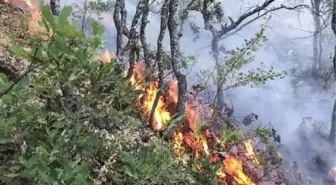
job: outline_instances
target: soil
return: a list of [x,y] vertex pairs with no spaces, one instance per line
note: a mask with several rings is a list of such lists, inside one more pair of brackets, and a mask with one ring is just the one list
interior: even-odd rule
[[25,42],[28,38],[29,34],[28,33],[28,26],[30,15],[30,13],[7,5],[0,2],[0,62],[0,71],[8,76],[12,80],[18,77],[23,71],[26,67],[28,62],[22,58],[13,55],[10,50],[11,46],[23,47],[26,45]]

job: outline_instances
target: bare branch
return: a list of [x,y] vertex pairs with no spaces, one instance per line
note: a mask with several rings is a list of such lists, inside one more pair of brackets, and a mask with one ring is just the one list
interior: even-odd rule
[[276,11],[282,9],[293,10],[303,8],[309,8],[309,6],[304,4],[301,4],[296,6],[290,7],[283,5],[282,5],[279,7],[275,7],[268,10],[263,13],[258,15],[254,18],[246,23],[245,23],[240,27],[237,29],[236,29],[244,20],[257,13],[259,13],[267,8],[270,4],[274,2],[276,0],[268,0],[265,2],[260,6],[258,6],[254,9],[241,15],[238,19],[229,25],[230,26],[225,27],[217,33],[218,38],[220,38],[227,34],[229,32],[235,29],[238,30],[234,32],[237,32],[246,26],[252,23],[258,19],[268,14],[268,13]]

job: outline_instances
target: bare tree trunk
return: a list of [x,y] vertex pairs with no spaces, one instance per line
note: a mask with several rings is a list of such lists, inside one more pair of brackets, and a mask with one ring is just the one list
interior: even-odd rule
[[156,62],[158,66],[159,74],[158,73],[159,78],[158,85],[158,90],[155,99],[154,99],[150,115],[149,122],[150,125],[153,125],[154,114],[159,100],[163,93],[163,92],[164,70],[162,58],[163,50],[162,44],[165,33],[166,33],[169,11],[169,0],[167,0],[163,3],[161,13],[161,20],[160,31],[157,42],[157,49]]
[[[214,35],[213,34],[212,47],[212,51],[213,57],[215,60],[215,64],[217,68],[217,76],[223,78],[222,70],[220,70],[221,66],[220,68],[219,53],[219,43],[218,45],[219,39]],[[217,84],[216,85],[216,93],[215,97],[217,101],[217,103],[213,106],[215,106],[220,109],[223,107],[221,107],[224,103],[224,93],[222,89],[223,85],[223,84],[222,80],[218,80]]]
[[311,0],[311,4],[313,8],[312,13],[313,18],[314,22],[314,27],[315,27],[313,39],[313,56],[314,62],[313,69],[313,73],[316,74],[321,70],[321,61],[322,51],[321,30],[322,32],[321,25],[321,20],[320,16],[321,12],[320,7],[321,9],[321,0]]
[[140,38],[142,45],[144,53],[144,61],[146,65],[146,67],[150,68],[151,66],[149,56],[149,50],[148,45],[146,39],[145,30],[148,22],[149,8],[149,0],[145,0],[144,5],[144,9],[141,22],[140,31]]
[[60,0],[50,0],[50,4],[52,13],[54,15],[59,15],[60,9]]
[[145,4],[146,0],[140,0],[136,8],[136,11],[131,24],[131,30],[130,28],[129,38],[128,42],[123,51],[120,55],[124,55],[124,53],[130,50],[129,57],[129,69],[127,74],[126,79],[130,79],[132,77],[134,69],[135,63],[135,52],[139,38],[138,28],[140,24],[139,25],[141,16],[142,17],[144,9],[145,9]]
[[[170,0],[169,10],[168,27],[170,39],[171,58],[171,62],[174,74],[177,79],[178,85],[178,93],[177,112],[178,110],[177,117],[184,116],[185,110],[185,106],[187,90],[187,82],[185,74],[181,71],[180,66],[180,58],[179,53],[180,55],[179,34],[179,23],[178,25],[179,19],[178,15],[179,5],[179,0]],[[176,128],[180,126],[182,122],[183,121],[177,121],[177,123],[171,127],[169,131],[168,132],[168,137],[171,137]]]
[[[333,145],[335,145],[336,143],[336,100],[335,100],[332,114],[331,127],[330,129],[329,140],[332,141]],[[331,26],[335,36],[336,38],[336,0],[333,0],[333,8],[332,15]],[[335,79],[336,81],[336,44],[334,49],[333,66],[333,70]]]

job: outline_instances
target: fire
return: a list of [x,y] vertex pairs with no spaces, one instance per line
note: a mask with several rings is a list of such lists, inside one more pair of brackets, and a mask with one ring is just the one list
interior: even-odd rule
[[[144,81],[144,77],[142,74],[144,73],[144,69],[140,62],[136,62],[135,67],[134,73],[130,80],[131,83],[135,89],[139,90],[143,90],[145,91],[144,95],[139,96],[139,100],[140,100],[138,104],[141,109],[142,112],[147,119],[148,120],[149,119],[153,104],[154,101],[158,90],[158,82],[156,81],[151,82],[148,86],[144,86],[140,83],[138,83]],[[168,110],[167,112],[167,107],[165,101],[164,96],[161,96],[156,107],[154,114],[154,125],[152,125],[152,126],[154,130],[158,130],[164,128],[165,124],[171,119],[171,114]]]
[[39,26],[39,22],[41,19],[41,15],[39,11],[35,10],[30,12],[31,16],[28,24],[28,32],[30,36],[33,36],[39,33],[44,32],[44,30]]
[[248,158],[249,159],[253,160],[255,162],[253,163],[259,164],[259,163],[253,150],[252,141],[253,140],[249,139],[245,142],[244,141],[245,148],[247,152],[245,154]]
[[[223,165],[216,172],[217,178],[220,183],[224,185],[227,185],[227,179],[229,175],[237,183],[241,185],[255,185],[251,179],[243,172],[243,163],[241,160],[230,155],[226,155],[222,161],[217,153],[212,150],[215,148],[225,151],[226,147],[225,143],[221,142],[219,138],[210,133],[209,129],[206,129],[203,134],[199,134],[197,127],[198,121],[202,118],[204,111],[207,118],[213,111],[210,107],[198,102],[191,97],[192,101],[186,103],[185,108],[185,124],[177,131],[173,135],[173,153],[175,154],[177,162],[184,164],[190,164],[188,161],[196,159],[200,159],[209,156],[211,164],[219,162]],[[145,79],[143,75],[145,71],[140,62],[136,62],[134,73],[130,80],[131,85],[138,90],[143,90],[145,93],[139,97],[138,106],[142,115],[144,115],[144,119],[149,119],[150,114],[156,94],[158,90],[158,81],[151,81],[146,87],[140,83]],[[154,113],[154,122],[152,126],[154,130],[165,128],[167,123],[171,118],[172,113],[175,113],[171,106],[176,107],[177,101],[177,80],[171,80],[169,84],[168,90],[164,95],[160,97],[159,101]],[[246,158],[253,160],[258,165],[258,161],[253,151],[252,140],[248,140],[244,143],[246,152],[245,154]],[[203,167],[199,165],[195,167],[199,172],[203,172]]]
[[31,10],[35,10],[36,8],[35,2],[34,4],[31,0],[4,0],[5,3],[10,5],[26,9]]
[[12,6],[21,8],[30,12],[30,16],[28,24],[28,34],[31,36],[35,35],[38,33],[43,32],[43,29],[40,27],[38,23],[41,19],[40,10],[39,12],[38,7],[36,3],[31,0],[5,0],[4,2],[7,4]]
[[108,49],[106,49],[102,57],[102,61],[105,63],[107,63],[111,62],[112,57]]
[[233,176],[234,180],[238,183],[242,185],[254,185],[254,184],[250,179],[250,178],[245,175],[243,171],[242,162],[243,161],[240,161],[231,156],[228,156],[223,162],[223,164],[225,172],[232,176]]

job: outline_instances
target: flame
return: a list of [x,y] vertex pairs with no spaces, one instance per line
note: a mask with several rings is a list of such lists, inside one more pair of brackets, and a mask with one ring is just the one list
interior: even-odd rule
[[30,16],[28,22],[28,35],[33,36],[39,33],[44,32],[44,30],[40,27],[38,23],[41,19],[41,17],[39,9],[36,3],[31,0],[5,0],[4,2],[7,4],[12,6],[21,8],[28,11],[30,14]]
[[38,7],[30,0],[4,0],[5,3],[13,6],[24,8],[30,10],[34,10]]
[[112,57],[108,49],[106,49],[102,57],[102,61],[105,63],[107,63],[111,62]]
[[33,36],[38,34],[39,33],[46,32],[43,30],[44,29],[40,27],[39,22],[41,19],[41,13],[39,11],[35,10],[34,10],[29,13],[31,14],[28,24],[28,32],[30,36]]
[[249,139],[248,140],[244,142],[245,147],[246,151],[245,155],[249,158],[247,159],[250,159],[254,161],[254,163],[259,164],[259,161],[257,159],[255,154],[253,150],[252,141],[253,140]]
[[[198,129],[196,129],[198,120],[202,119],[203,117],[210,118],[213,112],[210,106],[204,104],[196,101],[192,98],[188,98],[192,100],[185,104],[185,124],[177,131],[173,135],[173,152],[176,158],[176,161],[183,164],[189,164],[187,160],[199,159],[207,156],[211,157],[209,161],[211,164],[219,162],[223,165],[216,172],[218,181],[223,185],[227,185],[227,179],[228,175],[233,178],[235,182],[241,185],[255,185],[252,181],[243,171],[243,164],[241,160],[236,158],[233,156],[227,156],[222,161],[217,153],[213,153],[213,147],[225,151],[227,146],[221,140],[210,133],[209,128],[205,130],[204,134],[200,134]],[[144,71],[145,71],[140,62],[136,62],[133,76],[129,80],[131,84],[135,89],[144,91],[144,94],[140,95],[139,100],[137,104],[144,119],[148,120],[158,88],[158,81],[152,81],[146,86],[140,83],[144,81]],[[155,131],[166,127],[167,122],[171,119],[171,114],[177,111],[175,109],[178,99],[177,92],[177,80],[170,80],[167,90],[164,95],[160,97],[159,101],[154,113],[154,118],[152,127]],[[258,162],[253,151],[252,140],[249,140],[244,143],[246,152],[245,156],[258,164]],[[203,166],[197,164],[195,167],[200,173],[204,170]]]
[[231,156],[228,156],[223,162],[223,164],[225,172],[232,176],[233,176],[234,180],[238,183],[242,185],[255,185],[251,180],[251,179],[244,174],[242,165],[242,161],[240,161]]
[[[138,98],[141,100],[139,101],[138,105],[143,112],[145,117],[149,119],[152,108],[158,89],[158,81],[153,81],[146,87],[144,87],[141,83],[144,79],[143,72],[144,74],[144,69],[140,62],[136,62],[135,67],[134,73],[130,80],[131,83],[135,89],[139,90],[143,90],[146,92]],[[167,104],[165,103],[165,99],[162,95],[159,99],[158,103],[154,112],[154,125],[152,125],[153,129],[155,130],[159,130],[163,128],[168,122],[171,118],[171,114],[167,109]],[[175,82],[170,82],[173,83]]]

